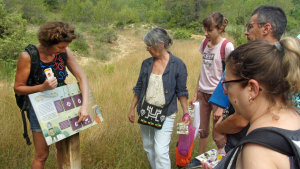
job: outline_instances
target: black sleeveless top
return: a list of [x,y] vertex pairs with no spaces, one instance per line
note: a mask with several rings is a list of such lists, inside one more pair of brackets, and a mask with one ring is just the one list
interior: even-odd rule
[[65,52],[63,53],[61,53],[55,56],[54,60],[52,62],[46,63],[42,62],[39,58],[40,62],[36,65],[38,66],[37,69],[36,73],[34,76],[33,81],[33,85],[38,85],[43,84],[47,77],[46,76],[44,70],[48,68],[52,68],[54,75],[57,79],[58,84],[57,88],[58,87],[66,85],[65,80],[68,75],[66,69],[67,53]]

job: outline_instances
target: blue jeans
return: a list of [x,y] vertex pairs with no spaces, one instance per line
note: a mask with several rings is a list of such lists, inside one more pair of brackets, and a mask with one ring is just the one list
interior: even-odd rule
[[27,113],[27,117],[30,123],[31,129],[32,131],[37,132],[42,132],[42,131],[37,118],[33,108],[31,105]]
[[142,136],[144,150],[146,151],[148,159],[152,168],[153,169],[171,169],[171,163],[169,155],[169,144],[171,140],[171,136],[173,129],[173,127],[174,119],[167,117],[163,125],[162,129],[156,129],[152,127],[144,125],[140,125]]

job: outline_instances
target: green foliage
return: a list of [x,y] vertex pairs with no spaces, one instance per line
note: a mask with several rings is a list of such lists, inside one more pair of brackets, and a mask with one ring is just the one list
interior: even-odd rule
[[156,12],[153,11],[152,16],[152,21],[153,23],[157,23],[161,24],[163,23],[167,23],[169,19],[169,15],[167,11],[163,10],[160,10]]
[[16,60],[27,44],[26,44],[24,36],[26,32],[26,27],[27,23],[26,20],[22,19],[21,14],[18,12],[12,12],[8,13],[8,12],[5,8],[3,1],[0,1],[0,17],[1,15],[0,24],[0,54],[1,52],[0,59],[1,59],[5,61],[9,59],[12,60]]
[[203,33],[202,26],[203,25],[199,22],[192,21],[187,27],[188,29],[192,31],[192,33],[196,34]]
[[113,73],[114,71],[114,66],[112,65],[105,65],[104,69],[105,71],[105,72],[109,73]]
[[118,20],[122,20],[124,24],[125,27],[128,23],[129,24],[137,22],[140,22],[139,16],[137,14],[132,8],[129,8],[126,4],[122,9],[117,15],[117,18]]
[[184,27],[188,25],[189,23],[195,19],[195,14],[193,11],[195,10],[195,6],[194,1],[184,0],[180,1],[176,2],[178,3],[174,3],[168,2],[166,8],[171,12],[170,16],[171,16],[168,24],[170,28],[171,27]]
[[298,27],[298,31],[299,30],[298,26],[299,28],[299,22],[294,18],[288,15],[287,16],[287,26],[286,31],[288,32],[294,29],[297,29]]
[[21,13],[22,13],[22,17],[28,21],[30,23],[37,24],[41,24],[45,22],[47,18],[46,19],[47,14],[47,10],[44,0],[29,0],[31,1],[25,0],[6,0],[4,1],[7,6],[8,9],[12,11],[17,11]]
[[124,28],[124,24],[123,21],[116,21],[114,24],[115,27],[119,29],[123,29]]
[[59,4],[58,0],[44,0],[44,2],[48,5],[51,10],[54,9],[58,9],[59,5]]
[[1,59],[0,60],[0,71],[1,69],[0,79],[5,79],[10,82],[14,80],[14,79],[16,68],[17,61],[15,60],[11,60],[9,59],[5,61]]
[[234,46],[237,47],[241,45],[242,44],[247,43],[247,39],[245,35],[244,34],[244,27],[242,26],[237,26],[233,29],[235,30],[232,30],[228,31],[228,34],[233,37],[234,41]]
[[64,9],[62,15],[63,20],[69,21],[72,22],[91,22],[91,21],[95,14],[94,13],[94,9],[93,11],[94,6],[92,2],[88,0],[84,1],[78,0],[67,0],[67,2],[63,8]]
[[97,40],[101,42],[112,43],[112,42],[117,40],[118,38],[118,36],[116,32],[111,28],[106,27],[103,27],[99,28],[93,28],[88,30],[88,34],[89,33],[96,37]]
[[75,51],[77,51],[84,54],[88,54],[89,52],[89,47],[87,42],[86,39],[82,33],[78,32],[76,32],[77,38],[71,42],[69,46],[70,50]]
[[103,1],[98,1],[97,4],[94,9],[94,21],[95,23],[99,23],[104,26],[105,26],[112,20],[114,16],[113,17],[113,12],[111,12],[112,10],[110,6],[110,1],[106,0],[101,0]]
[[188,31],[183,29],[179,29],[175,31],[174,35],[174,39],[190,39],[191,37],[191,33]]

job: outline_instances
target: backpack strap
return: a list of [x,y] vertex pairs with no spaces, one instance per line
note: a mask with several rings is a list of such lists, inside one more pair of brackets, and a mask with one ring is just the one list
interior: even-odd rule
[[203,41],[202,48],[203,53],[204,51],[204,50],[206,47],[209,41],[210,40],[206,39]]
[[[270,128],[260,128],[255,130],[254,130],[247,135],[247,136],[243,138],[233,150],[233,152],[237,152],[241,151],[241,148],[244,144],[249,143],[253,143],[257,144],[262,145],[280,153],[284,154],[288,156],[294,156],[296,157],[298,166],[300,166],[300,147],[296,144],[300,144],[296,142],[292,140],[283,134]],[[228,159],[225,164],[227,164],[224,166],[228,166],[231,161],[234,167],[235,164],[237,159],[237,157],[239,153],[231,153],[229,158]]]
[[232,42],[230,40],[226,39],[225,39],[222,44],[221,46],[220,53],[222,61],[223,73],[225,69],[226,64],[225,66],[225,48],[227,44],[227,43]]
[[31,63],[30,74],[27,81],[27,85],[30,86],[32,85],[34,76],[35,76],[38,66],[40,59],[38,51],[35,45],[29,44],[25,49],[25,51],[27,51],[31,58]]
[[[30,44],[25,48],[25,52],[26,50],[30,56],[31,60],[31,64],[29,78],[28,76],[27,82],[27,86],[31,86],[33,82],[33,80],[37,70],[38,64],[40,60],[39,54],[37,49],[35,45]],[[32,144],[28,136],[26,119],[25,115],[25,111],[29,111],[28,110],[31,104],[28,96],[25,96],[23,102],[24,100],[24,103],[22,109],[20,110],[22,118],[24,131],[23,136],[25,140],[26,138],[26,142],[28,146]]]

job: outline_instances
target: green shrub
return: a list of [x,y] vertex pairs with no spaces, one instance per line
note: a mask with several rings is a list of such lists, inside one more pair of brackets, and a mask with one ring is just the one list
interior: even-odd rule
[[123,29],[124,28],[124,24],[123,21],[116,21],[114,24],[115,27],[119,29]]
[[174,35],[174,39],[190,39],[191,37],[191,33],[186,30],[182,29],[179,29],[175,31]]
[[54,9],[58,9],[59,5],[59,4],[58,0],[44,0],[44,2],[48,5],[51,10]]
[[287,16],[287,26],[286,31],[288,32],[294,29],[298,29],[299,25],[299,24],[296,19],[288,15]]
[[112,42],[117,40],[118,38],[118,36],[116,32],[111,28],[106,27],[102,27],[100,28],[93,28],[88,30],[88,34],[89,33],[96,37],[96,41],[97,40],[101,42],[112,43]]
[[114,66],[112,65],[105,65],[105,67],[104,68],[107,73],[112,73],[114,70]]
[[84,54],[88,54],[89,53],[89,49],[88,51],[89,47],[88,44],[85,38],[81,33],[77,32],[76,31],[77,37],[74,41],[73,39],[72,43],[69,46],[69,48],[73,51],[77,51]]
[[13,60],[17,60],[21,52],[23,51],[27,44],[24,37],[26,33],[26,27],[27,23],[26,20],[22,19],[21,14],[22,13],[14,12],[8,12],[4,5],[2,1],[0,1],[0,54],[1,52],[0,59],[1,59],[5,61],[9,59]]
[[235,48],[242,44],[246,43],[247,41],[247,39],[245,35],[244,34],[244,26],[237,26],[239,25],[235,26],[235,29],[233,30],[228,31],[228,34],[233,37],[234,40],[234,44]]
[[197,34],[203,33],[202,26],[203,25],[199,22],[196,22],[194,21],[190,23],[187,27],[188,29],[192,31],[192,33]]

